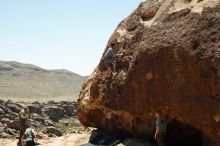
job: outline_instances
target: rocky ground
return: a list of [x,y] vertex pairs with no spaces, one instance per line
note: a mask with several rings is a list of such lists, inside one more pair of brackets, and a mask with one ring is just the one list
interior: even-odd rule
[[[45,146],[79,146],[79,145],[87,143],[88,140],[90,136],[90,134],[86,133],[81,134],[73,133],[72,134],[68,134],[60,137],[54,138],[49,137],[51,138],[49,138],[39,139],[38,142],[40,145]],[[11,139],[0,139],[0,146],[16,146],[17,140]]]
[[36,131],[37,139],[38,137],[37,143],[44,146],[77,146],[88,143],[90,140],[94,143],[97,144],[104,141],[106,143],[114,143],[118,146],[132,146],[136,145],[141,146],[152,146],[145,142],[137,139],[131,138],[125,138],[119,137],[113,134],[103,133],[102,131],[89,128],[85,129],[80,123],[77,118],[76,113],[76,102],[70,102],[64,101],[58,102],[50,101],[46,103],[32,102],[33,103],[25,102],[14,102],[9,100],[7,101],[0,100],[0,146],[8,146],[17,145],[19,133],[18,116],[23,107],[28,107],[29,111],[28,115],[30,117],[28,121]]
[[5,101],[1,100],[0,103],[0,138],[14,138],[18,137],[19,134],[18,115],[21,109],[26,105],[29,109],[29,114],[28,112],[29,117],[30,117],[28,121],[36,131],[38,139],[39,138],[40,139],[48,137],[60,137],[64,135],[72,133],[76,133],[78,134],[82,133],[84,128],[81,125],[76,116],[76,103],[74,102],[65,102],[67,101],[56,102],[50,101],[46,103],[42,103],[36,102],[30,103],[22,102],[16,103],[12,101]]

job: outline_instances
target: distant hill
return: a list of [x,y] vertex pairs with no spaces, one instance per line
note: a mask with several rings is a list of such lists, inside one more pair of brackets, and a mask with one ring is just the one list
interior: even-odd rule
[[30,99],[43,100],[71,100],[76,99],[80,91],[82,85],[86,78],[79,75],[70,71],[62,69],[63,70],[46,70],[31,64],[24,64],[16,62],[10,62],[0,61],[0,99],[25,99],[32,100]]

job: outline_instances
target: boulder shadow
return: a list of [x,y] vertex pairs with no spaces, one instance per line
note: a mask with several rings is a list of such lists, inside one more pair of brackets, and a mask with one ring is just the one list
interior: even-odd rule
[[203,135],[201,131],[191,126],[180,122],[176,120],[172,120],[167,126],[166,141],[167,145],[172,146],[203,146],[204,142],[203,141]]

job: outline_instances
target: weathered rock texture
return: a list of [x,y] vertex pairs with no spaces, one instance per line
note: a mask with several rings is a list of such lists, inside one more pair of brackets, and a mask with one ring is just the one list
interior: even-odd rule
[[149,0],[144,2],[128,17],[120,23],[111,37],[107,46],[113,42],[118,40],[119,44],[116,50],[116,69],[111,78],[107,78],[107,70],[102,60],[93,73],[85,83],[78,100],[78,115],[79,119],[83,125],[101,128],[107,130],[118,130],[124,134],[135,135],[133,136],[152,134],[154,130],[154,121],[153,114],[156,109],[161,108],[170,118],[191,126],[199,130],[210,139],[216,145],[220,145],[220,32],[220,0]]

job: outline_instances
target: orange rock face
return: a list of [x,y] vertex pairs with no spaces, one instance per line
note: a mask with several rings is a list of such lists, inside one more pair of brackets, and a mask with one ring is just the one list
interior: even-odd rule
[[138,136],[145,135],[151,136],[154,131],[154,113],[159,107],[170,119],[174,119],[184,124],[189,125],[200,131],[212,141],[214,145],[220,145],[220,0],[189,1],[173,0],[151,0],[142,3],[132,14],[120,23],[110,39],[108,45],[116,41],[120,44],[115,48],[116,52],[116,69],[110,78],[107,77],[107,69],[102,61],[85,83],[80,94],[78,101],[78,115],[79,119],[83,125],[109,130],[116,130],[126,135],[131,135]]

